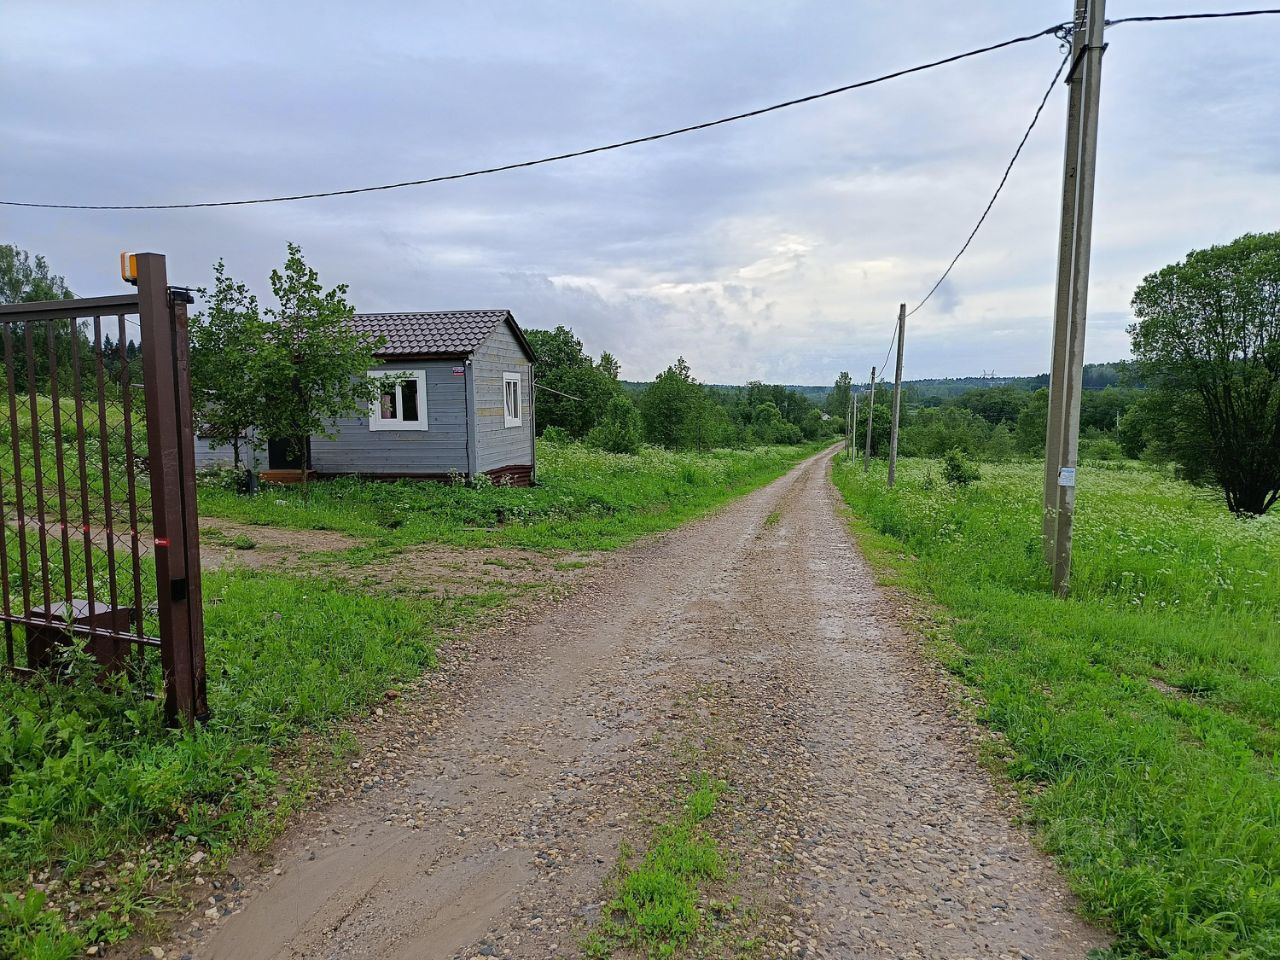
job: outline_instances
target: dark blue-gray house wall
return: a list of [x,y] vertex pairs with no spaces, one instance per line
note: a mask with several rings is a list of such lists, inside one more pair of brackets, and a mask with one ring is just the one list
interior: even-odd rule
[[[532,403],[532,383],[533,367],[516,338],[506,324],[500,324],[474,352],[471,373],[474,386],[477,459],[474,472],[485,473],[509,466],[533,464],[534,427]],[[521,425],[509,427],[505,425],[504,382],[506,374],[518,374],[521,379],[520,395]]]
[[312,468],[319,474],[346,474],[422,476],[470,475],[468,448],[470,434],[467,407],[467,380],[465,360],[453,362],[397,360],[382,365],[387,370],[424,370],[426,374],[426,430],[371,430],[368,415],[341,419],[333,423],[332,438],[316,436],[311,441]]

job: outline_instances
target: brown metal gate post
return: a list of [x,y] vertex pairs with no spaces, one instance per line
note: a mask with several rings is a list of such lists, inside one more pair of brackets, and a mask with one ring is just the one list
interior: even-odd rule
[[208,717],[205,674],[194,473],[194,451],[190,417],[190,389],[185,304],[176,309],[167,282],[164,256],[149,253],[136,255],[142,351],[157,584],[157,601],[166,697],[165,709],[168,722],[202,720]]

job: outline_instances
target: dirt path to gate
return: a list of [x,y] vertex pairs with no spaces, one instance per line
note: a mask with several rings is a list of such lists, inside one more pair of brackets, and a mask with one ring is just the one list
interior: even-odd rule
[[357,791],[299,827],[279,846],[272,868],[256,873],[242,864],[237,893],[217,898],[174,949],[201,958],[385,958],[395,960],[488,956],[540,958],[578,955],[582,935],[598,917],[602,886],[623,841],[644,842],[647,817],[677,802],[691,767],[729,781],[716,829],[734,864],[730,893],[744,897],[765,957],[1081,958],[1104,938],[1075,917],[1065,886],[1021,830],[1010,826],[1011,802],[975,761],[976,732],[948,704],[945,681],[920,657],[848,536],[823,454],[713,516],[611,556],[586,573],[568,599],[452,652],[449,668],[368,728]]

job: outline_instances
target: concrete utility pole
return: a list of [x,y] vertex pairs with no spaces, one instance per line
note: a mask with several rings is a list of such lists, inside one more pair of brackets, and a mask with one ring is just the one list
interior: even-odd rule
[[888,475],[888,487],[893,488],[896,477],[896,465],[898,445],[901,392],[906,311],[906,303],[901,303],[899,312],[897,330],[897,352],[895,370],[895,380],[892,404],[892,415]]
[[1052,562],[1054,591],[1062,597],[1069,592],[1086,319],[1096,161],[1101,62],[1104,49],[1105,0],[1076,0],[1069,82],[1071,86],[1064,171],[1062,215],[1049,414],[1046,437],[1045,508],[1046,555]]
[[864,458],[864,472],[869,471],[869,465],[871,457],[871,441],[874,407],[874,396],[876,376],[876,369],[873,365],[871,371],[869,397]]

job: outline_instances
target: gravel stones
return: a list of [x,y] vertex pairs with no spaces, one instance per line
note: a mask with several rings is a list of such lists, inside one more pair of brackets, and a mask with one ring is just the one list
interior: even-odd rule
[[359,723],[363,753],[329,806],[299,825],[276,849],[271,867],[236,866],[245,888],[219,905],[223,916],[187,933],[181,944],[198,958],[547,957],[572,956],[599,913],[621,842],[643,845],[654,818],[668,815],[694,768],[730,782],[708,826],[728,855],[732,878],[716,899],[740,898],[741,909],[714,920],[732,934],[715,940],[714,956],[753,936],[765,957],[1077,958],[1106,940],[1077,918],[1065,886],[1012,819],[1018,810],[976,761],[981,733],[958,706],[948,679],[919,656],[899,605],[883,592],[849,540],[822,456],[707,518],[599,560],[576,574],[566,596],[517,608],[503,623],[476,636],[459,636],[443,650],[443,667]]

